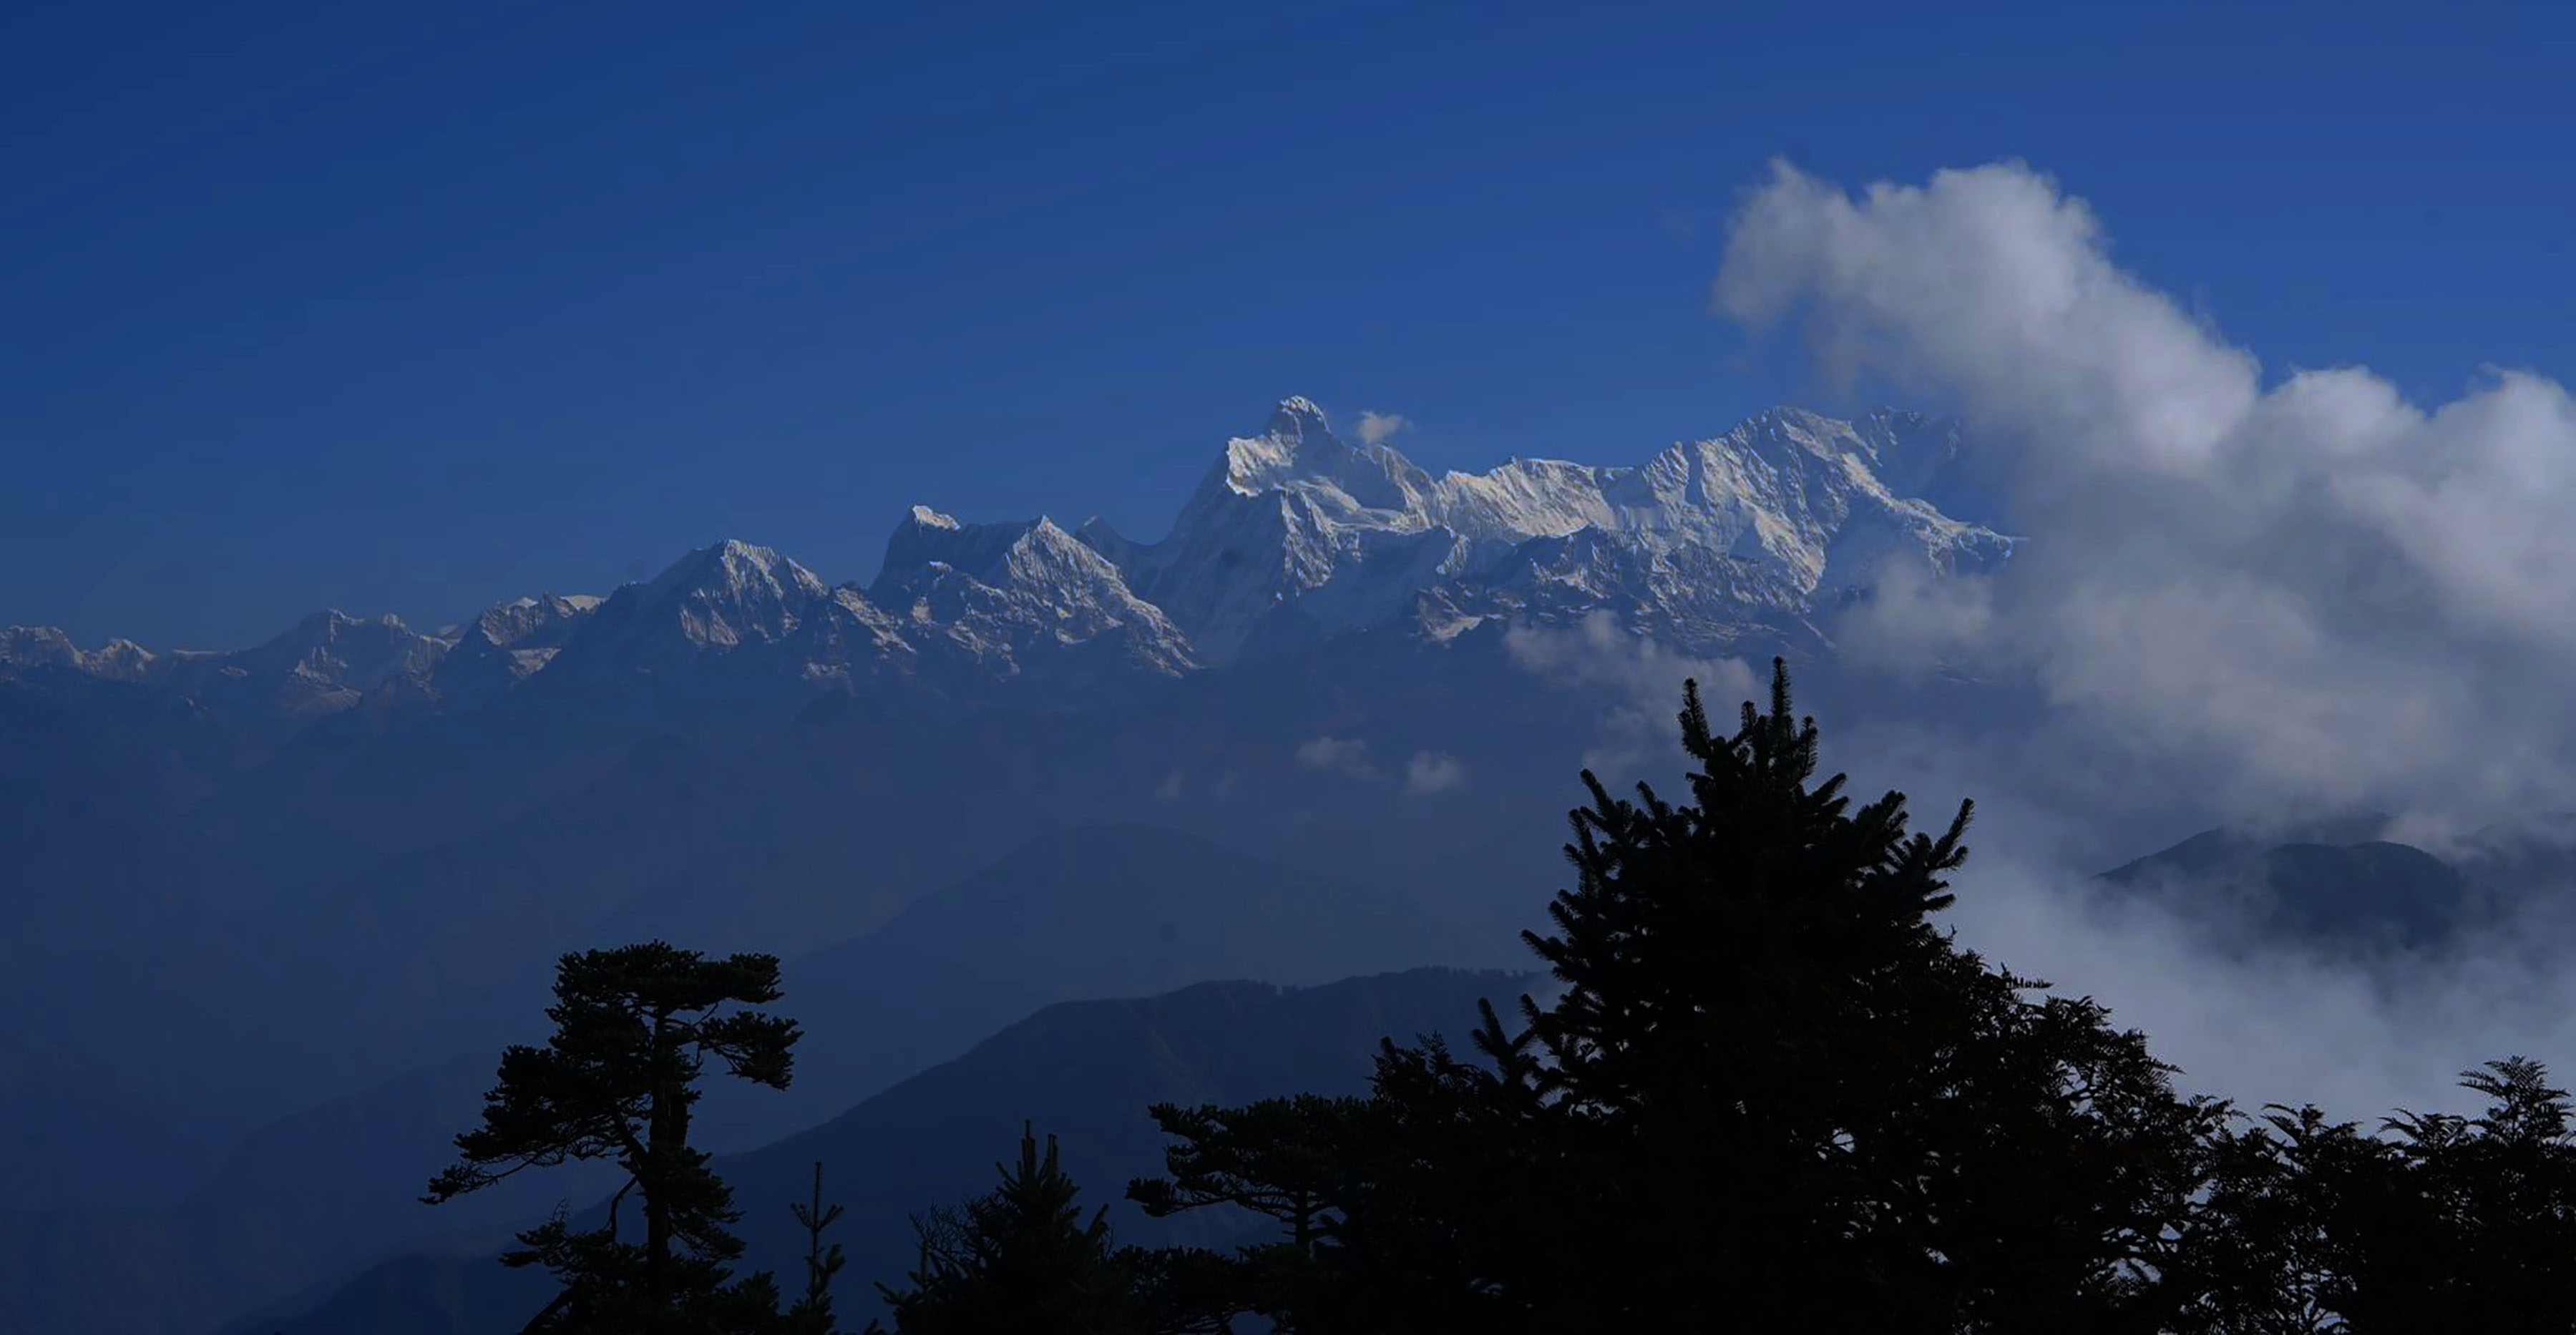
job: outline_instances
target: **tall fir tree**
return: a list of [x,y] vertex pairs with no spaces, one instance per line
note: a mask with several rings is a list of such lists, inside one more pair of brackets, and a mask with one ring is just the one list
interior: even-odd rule
[[1033,1129],[1025,1128],[1016,1166],[995,1165],[1001,1181],[994,1190],[955,1209],[938,1209],[916,1221],[919,1261],[905,1289],[879,1285],[899,1335],[987,1335],[992,1332],[1045,1332],[1049,1335],[1128,1335],[1139,1330],[1134,1274],[1116,1256],[1104,1205],[1085,1223],[1077,1184],[1061,1169],[1056,1138],[1048,1136],[1042,1157]]
[[791,1202],[790,1209],[808,1236],[808,1251],[805,1260],[807,1283],[805,1291],[786,1312],[785,1335],[834,1335],[837,1325],[830,1291],[832,1281],[847,1263],[841,1243],[823,1244],[822,1234],[845,1213],[842,1204],[823,1205],[823,1163],[818,1160],[814,1165],[811,1202]]
[[[1942,1331],[2154,1330],[2162,1303],[2156,1268],[2207,1169],[2206,1145],[2224,1107],[2177,1097],[2139,1034],[2112,1029],[2102,1008],[1985,964],[1930,921],[1952,902],[1946,877],[1965,860],[1966,802],[1941,835],[1910,834],[1900,792],[1854,809],[1840,774],[1818,783],[1818,730],[1793,713],[1785,664],[1776,663],[1769,712],[1748,703],[1732,736],[1717,735],[1691,685],[1680,717],[1692,802],[1676,806],[1641,783],[1632,802],[1583,774],[1592,805],[1572,813],[1575,883],[1549,906],[1555,931],[1526,937],[1562,987],[1550,1006],[1523,996],[1517,1025],[1485,1006],[1472,1058],[1432,1041],[1380,1053],[1367,1138],[1351,1138],[1306,1284],[1295,1295],[1238,1294],[1309,1330]],[[1178,1126],[1177,1165],[1222,1142],[1224,1118]],[[1274,1133],[1275,1153],[1312,1131]]]
[[[735,1076],[781,1090],[790,1082],[797,1026],[786,1018],[748,1010],[720,1013],[727,1004],[758,1006],[779,999],[777,958],[741,953],[719,960],[656,942],[563,956],[547,1015],[557,1028],[544,1047],[514,1045],[505,1050],[479,1126],[455,1137],[461,1160],[434,1178],[423,1201],[435,1205],[525,1171],[577,1160],[613,1159],[626,1175],[600,1228],[576,1231],[563,1214],[519,1235],[521,1247],[501,1257],[508,1267],[542,1266],[558,1276],[563,1288],[525,1329],[555,1335],[750,1335],[775,1329],[778,1293],[766,1272],[735,1280],[728,1269],[743,1245],[726,1227],[740,1219],[726,1184],[707,1167],[707,1153],[688,1144],[690,1110],[700,1096],[696,1083],[710,1057]],[[620,1232],[629,1194],[643,1218],[640,1242]]]

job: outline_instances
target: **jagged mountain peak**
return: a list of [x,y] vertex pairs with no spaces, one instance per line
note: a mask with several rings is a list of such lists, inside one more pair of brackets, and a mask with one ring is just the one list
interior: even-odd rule
[[747,708],[766,715],[789,712],[812,692],[901,677],[909,671],[914,653],[884,613],[855,590],[836,590],[809,569],[769,548],[735,538],[691,551],[649,583],[626,585],[581,617],[527,685],[548,700],[591,692],[612,700],[694,700],[721,709]]
[[484,610],[453,637],[461,645],[481,644],[496,647],[514,646],[537,640],[558,645],[564,628],[596,609],[606,600],[596,595],[563,595],[550,592],[511,599]]
[[1291,395],[1281,398],[1275,405],[1267,427],[1270,432],[1293,437],[1301,436],[1309,431],[1316,431],[1329,436],[1333,434],[1328,414],[1314,401],[1302,395]]
[[677,592],[717,593],[736,598],[764,594],[776,598],[799,594],[808,597],[823,597],[829,588],[818,575],[772,548],[729,537],[683,556],[647,586],[648,596],[665,597]]
[[800,624],[832,599],[830,588],[817,574],[770,548],[730,538],[686,554],[649,583],[622,587],[595,615],[617,625],[622,636],[674,631],[696,647],[731,648],[747,641],[777,642],[791,636]]
[[[1039,660],[1078,650],[1097,660],[1096,646],[1115,646],[1115,660],[1157,675],[1173,675],[1198,665],[1189,643],[1161,609],[1134,594],[1114,560],[1049,517],[994,523],[967,523],[918,505],[890,537],[885,563],[866,596],[912,633],[973,661],[979,674],[1003,681],[1018,677]],[[1096,522],[1087,528],[1115,540]]]
[[465,706],[489,700],[548,666],[587,617],[607,601],[595,595],[560,595],[552,592],[508,600],[484,611],[458,633],[429,682],[435,695],[452,706]]
[[138,681],[144,679],[159,656],[131,639],[117,638],[108,641],[97,650],[84,655],[83,669],[94,675],[115,680]]
[[[1294,615],[1324,633],[1440,607],[1457,616],[1559,616],[1606,608],[1633,614],[1698,651],[1760,625],[1799,620],[1838,590],[1867,585],[1882,558],[1911,551],[1941,571],[1981,567],[2009,547],[2008,541],[1904,490],[1939,478],[1956,454],[1956,435],[1917,415],[1880,414],[1856,425],[1786,404],[1749,417],[1721,435],[1672,445],[1639,466],[1602,466],[1519,456],[1489,471],[1428,475],[1387,444],[1344,440],[1309,400],[1289,400],[1261,435],[1230,438],[1223,458],[1161,543],[1136,545],[1094,524],[1081,537],[1116,563],[1139,594],[1161,606],[1214,662],[1231,657],[1263,622]],[[1588,531],[1602,539],[1578,549],[1544,545]]]
[[0,661],[31,667],[42,666],[76,666],[82,652],[64,631],[56,627],[14,624],[0,629]]
[[1045,519],[970,524],[927,506],[915,505],[891,533],[878,578],[871,587],[871,595],[899,587],[923,569],[935,565],[961,571],[980,579],[989,578],[1014,546],[1042,527],[1055,527]]
[[398,614],[388,613],[371,616],[357,616],[335,607],[314,611],[299,620],[298,629],[318,631],[347,626],[373,626],[387,628],[404,628],[405,623]]
[[[1008,577],[1008,565],[1034,551],[1054,552],[1058,559],[1083,564],[1098,562],[1100,570],[1115,575],[1115,569],[1085,540],[1044,514],[1029,520],[969,523],[926,506],[914,506],[890,537],[880,574],[872,589],[893,589],[929,566],[942,566],[991,583]],[[1084,524],[1085,531],[1107,532],[1096,518]]]
[[1430,478],[1389,444],[1348,441],[1334,430],[1325,411],[1301,395],[1280,400],[1261,434],[1230,438],[1218,466],[1195,505],[1221,500],[1225,493],[1253,498],[1282,488],[1298,492],[1328,509],[1372,509],[1402,511],[1417,503]]
[[264,666],[281,666],[289,662],[317,662],[347,658],[374,659],[406,653],[431,640],[409,628],[399,616],[389,613],[367,617],[355,616],[333,607],[306,614],[293,628],[251,649],[230,652],[180,651],[179,658],[221,659],[255,671]]
[[[511,600],[427,638],[389,617],[366,618],[327,608],[254,650],[154,656],[135,646],[85,653],[55,631],[19,627],[0,635],[0,662],[24,674],[39,662],[246,696],[245,679],[288,674],[336,702],[394,677],[419,677],[451,704],[504,692],[541,673],[567,691],[610,681],[903,679],[961,699],[1076,646],[1117,646],[1127,664],[1162,674],[1229,661],[1249,645],[1304,642],[1348,630],[1384,628],[1435,635],[1435,625],[1561,620],[1607,610],[1688,652],[1712,651],[1787,624],[1813,627],[1870,585],[1882,559],[1923,559],[1941,572],[1988,568],[2011,544],[1959,504],[1963,433],[1957,421],[1882,406],[1848,422],[1789,404],[1765,409],[1715,436],[1673,444],[1634,466],[1519,455],[1486,471],[1427,473],[1386,442],[1341,433],[1312,398],[1280,398],[1257,434],[1232,436],[1162,542],[1137,544],[1094,517],[1072,530],[1047,517],[978,524],[925,504],[905,508],[872,584],[835,587],[775,549],[732,537],[692,550],[656,575],[602,599],[551,594]],[[1085,663],[1118,656],[1085,648]]]
[[108,680],[140,681],[149,673],[157,655],[128,639],[111,639],[96,650],[84,650],[59,627],[12,625],[0,628],[0,674],[49,670],[69,671]]
[[501,607],[524,609],[544,609],[560,611],[586,611],[597,606],[603,599],[601,595],[578,594],[562,594],[547,592],[542,594],[522,596],[508,601]]

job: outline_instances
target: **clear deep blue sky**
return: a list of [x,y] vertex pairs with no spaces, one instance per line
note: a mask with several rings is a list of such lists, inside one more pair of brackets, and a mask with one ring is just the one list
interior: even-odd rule
[[1847,186],[2018,156],[2098,207],[2123,263],[2203,309],[2272,368],[2364,361],[2426,400],[2450,396],[2488,362],[2576,375],[2575,25],[2543,6],[2155,5],[1126,5],[994,4],[240,3],[21,5],[0,23],[0,618],[161,644],[246,644],[325,604],[436,623],[516,592],[601,590],[724,535],[775,544],[835,580],[870,577],[901,507],[922,500],[974,519],[1101,513],[1134,536],[1157,537],[1226,434],[1255,427],[1282,393],[1414,419],[1401,445],[1434,469],[1533,453],[1624,463],[1775,401],[1813,399],[1790,346],[1754,345],[1705,310],[1728,207],[1776,155]]

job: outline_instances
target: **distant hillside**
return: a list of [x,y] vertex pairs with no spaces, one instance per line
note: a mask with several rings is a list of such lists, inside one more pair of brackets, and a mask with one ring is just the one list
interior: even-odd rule
[[[814,952],[788,955],[782,1010],[805,1024],[795,1087],[783,1092],[716,1085],[699,1111],[697,1142],[723,1151],[764,1143],[829,1118],[1045,1006],[1064,1001],[1155,994],[1214,976],[1301,985],[1425,964],[1499,964],[1519,958],[1486,934],[1463,934],[1400,890],[1359,884],[1180,830],[1129,824],[1061,831],[1029,840],[969,877],[920,900],[876,932]],[[39,1252],[71,1236],[102,1255],[93,1293],[71,1275],[26,1299],[31,1313],[95,1308],[96,1318],[75,1326],[0,1323],[4,1335],[185,1335],[181,1313],[260,1303],[423,1236],[523,1219],[590,1178],[524,1179],[433,1213],[415,1202],[424,1181],[451,1158],[450,1138],[476,1118],[502,1043],[541,1037],[541,985],[511,1008],[489,1007],[491,1043],[268,1121],[250,1134],[173,1210],[154,1200],[104,1204],[98,1188],[132,1189],[72,1159],[43,1166],[50,1204],[79,1206],[63,1216],[0,1218],[0,1238],[15,1226]],[[25,1101],[25,1135],[106,1156],[125,1121],[71,1120],[51,1101]],[[582,939],[621,944],[669,927],[681,903],[594,923]],[[123,1211],[125,1236],[151,1239],[153,1281],[139,1282],[113,1269],[120,1231],[97,1220],[103,1209]],[[548,979],[547,960],[526,960],[531,980]],[[726,949],[772,944],[721,939]]]
[[2362,950],[2415,950],[2435,947],[2525,911],[2576,898],[2576,824],[2563,817],[2541,816],[2489,826],[2437,851],[2385,839],[2392,818],[2378,812],[2356,812],[2280,828],[2215,828],[2101,874],[2098,880],[2116,894],[2167,905],[2221,945],[2284,944]]
[[[1065,1164],[1095,1204],[1117,1202],[1110,1215],[1127,1241],[1169,1237],[1120,1200],[1126,1180],[1159,1171],[1162,1139],[1144,1111],[1154,1101],[1237,1103],[1292,1092],[1362,1093],[1378,1039],[1469,1029],[1478,997],[1510,998],[1533,980],[1509,973],[1417,970],[1295,990],[1248,983],[1207,983],[1144,1000],[1081,1002],[1049,1007],[949,1062],[903,1082],[822,1125],[759,1150],[715,1161],[744,1208],[750,1264],[793,1276],[804,1238],[785,1207],[808,1191],[812,1162],[825,1162],[827,1196],[849,1207],[834,1236],[851,1256],[837,1295],[846,1314],[874,1311],[872,1280],[898,1278],[912,1258],[910,1214],[984,1190],[1027,1119],[1062,1138]],[[313,1299],[300,1316],[265,1316],[228,1327],[225,1335],[475,1335],[516,1328],[549,1294],[544,1277],[506,1271],[487,1256],[413,1256],[381,1265]]]

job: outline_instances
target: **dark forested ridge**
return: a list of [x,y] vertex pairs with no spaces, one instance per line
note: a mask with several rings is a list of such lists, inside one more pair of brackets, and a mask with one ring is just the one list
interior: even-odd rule
[[[452,1333],[507,1328],[757,1335],[1014,1330],[1193,1335],[1256,1317],[1283,1331],[2129,1331],[2177,1335],[2576,1330],[2576,1145],[2569,1098],[2534,1061],[2502,1056],[2462,1073],[2481,1111],[2345,1122],[2314,1106],[2247,1109],[2179,1092],[2144,1034],[2118,1027],[2103,1007],[1965,950],[1939,920],[1974,884],[1965,843],[1972,807],[1918,832],[1899,792],[1863,804],[1818,772],[1818,729],[1793,712],[1782,666],[1769,705],[1720,733],[1691,692],[1680,720],[1693,768],[1679,802],[1644,785],[1622,798],[1589,774],[1567,855],[1576,877],[1525,941],[1548,970],[1543,994],[1497,1004],[1505,976],[1416,972],[1301,991],[1209,984],[1146,1002],[1061,1005],[809,1132],[725,1161],[682,1147],[705,1060],[657,1057],[672,980],[625,964],[664,945],[564,958],[551,1059],[514,1048],[443,1195],[505,1148],[525,1162],[614,1158],[644,1210],[641,1235],[609,1204],[525,1231],[515,1263],[421,1257],[378,1267],[283,1329]],[[794,1026],[745,1016],[777,1058],[713,1049],[720,1066],[784,1086]],[[580,1019],[604,969],[642,1006],[608,1032]],[[2176,856],[2234,858],[2278,875],[2310,855],[2219,841]],[[776,1001],[774,959],[739,956],[722,967],[755,975],[746,1000]],[[665,1229],[654,1191],[710,1223]],[[592,1050],[626,1053],[608,1067],[550,1065]],[[1374,1038],[1379,1051],[1364,1085],[1352,1058]]]
[[[1163,992],[1214,976],[1302,984],[1431,962],[1508,960],[1491,933],[1457,930],[1396,888],[1341,878],[1286,857],[1258,855],[1188,831],[1122,823],[1042,834],[912,905],[874,933],[785,959],[784,981],[808,1027],[797,1084],[787,1092],[713,1090],[697,1121],[704,1144],[744,1150],[816,1124],[1056,1001]],[[496,1237],[566,1195],[585,1202],[615,1183],[577,1168],[524,1177],[431,1214],[411,1201],[419,1181],[445,1159],[445,1138],[474,1113],[494,1073],[488,1049],[425,1065],[265,1122],[220,1155],[152,1122],[72,1113],[77,1104],[37,1096],[9,1102],[33,1145],[55,1149],[30,1171],[59,1176],[52,1212],[0,1210],[0,1258],[30,1258],[0,1296],[0,1331],[189,1335],[205,1329],[204,1312],[233,1313],[282,1299],[322,1279],[450,1235]],[[98,1156],[131,1168],[134,1184],[169,1189],[157,1161],[190,1150],[200,1166],[176,1201],[117,1192],[105,1207],[90,1165]],[[41,1059],[0,1071],[57,1090],[68,1083]],[[43,1257],[81,1253],[85,1264],[41,1281]],[[95,1061],[73,1065],[73,1089],[102,1089]],[[525,1002],[491,1021],[504,1034],[524,1027]],[[842,1015],[885,1017],[870,1025],[832,1021]]]
[[[1365,1089],[1369,1051],[1381,1036],[1419,1032],[1454,1022],[1480,995],[1522,983],[1515,975],[1432,969],[1289,989],[1259,983],[1207,983],[1144,1000],[1071,1002],[1052,1006],[978,1044],[964,1055],[904,1081],[823,1124],[751,1153],[718,1157],[711,1164],[746,1208],[740,1228],[750,1263],[798,1281],[806,1239],[785,1203],[803,1198],[814,1161],[827,1164],[826,1194],[849,1208],[832,1235],[852,1257],[840,1289],[843,1312],[873,1311],[872,1278],[894,1278],[915,1258],[909,1215],[982,1189],[1028,1118],[1060,1134],[1069,1171],[1093,1187],[1096,1204],[1116,1199],[1118,1184],[1159,1167],[1163,1139],[1144,1110],[1153,1102],[1244,1102],[1311,1089],[1353,1094]],[[240,1335],[279,1329],[298,1335],[367,1331],[470,1334],[517,1327],[549,1297],[543,1278],[502,1269],[487,1249],[469,1254],[395,1259],[305,1302],[301,1315],[238,1325]],[[1243,1228],[1186,1221],[1161,1234],[1224,1243]],[[1142,1216],[1121,1206],[1116,1222],[1143,1230]],[[575,1221],[595,1224],[600,1212],[591,1209]]]

